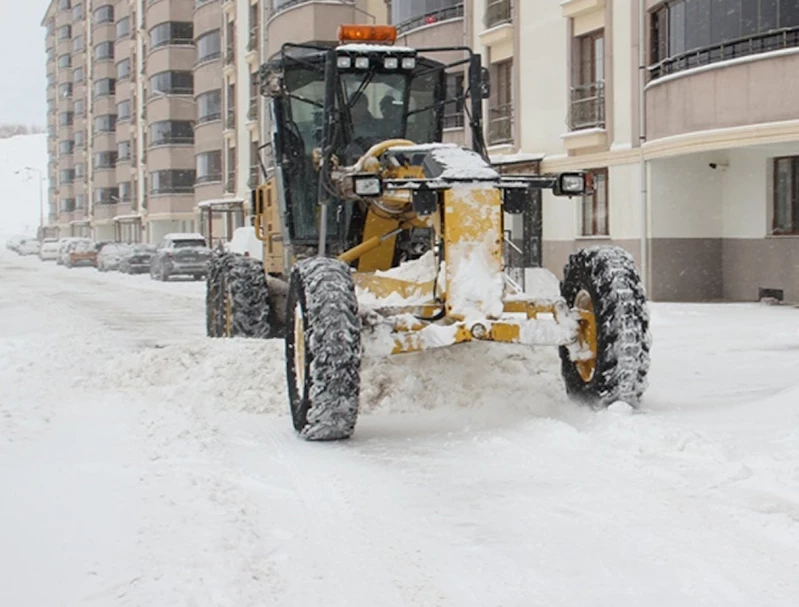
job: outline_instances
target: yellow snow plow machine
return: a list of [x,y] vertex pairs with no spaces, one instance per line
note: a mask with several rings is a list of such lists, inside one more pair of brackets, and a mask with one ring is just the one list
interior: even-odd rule
[[[466,47],[414,49],[395,45],[396,31],[392,26],[341,26],[337,43],[288,44],[260,69],[261,93],[265,97],[271,140],[264,147],[263,182],[252,190],[251,218],[255,234],[263,244],[263,259],[220,252],[213,257],[207,281],[207,329],[209,337],[284,337],[288,395],[294,428],[306,440],[333,440],[351,437],[358,417],[361,358],[368,352],[387,356],[479,341],[559,348],[566,391],[574,398],[598,408],[622,401],[636,407],[646,387],[650,341],[645,293],[631,255],[616,247],[594,247],[571,254],[557,297],[525,293],[506,273],[503,249],[505,215],[523,213],[535,190],[550,190],[557,196],[582,196],[593,191],[589,173],[501,176],[488,161],[483,135],[483,101],[491,92],[480,57]],[[446,73],[461,71],[467,83],[462,99],[471,133],[471,148],[442,143],[444,106],[454,100],[446,94]],[[464,58],[447,63],[433,59],[437,54],[461,53]]]

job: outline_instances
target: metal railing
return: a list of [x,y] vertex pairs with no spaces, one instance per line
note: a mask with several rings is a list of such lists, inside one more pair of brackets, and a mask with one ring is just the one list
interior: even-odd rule
[[234,129],[236,125],[236,116],[234,111],[228,110],[226,118],[225,125],[227,129]]
[[461,112],[456,113],[445,114],[443,120],[443,128],[447,129],[462,128],[465,126],[465,115]]
[[257,119],[258,115],[258,104],[256,99],[251,99],[247,115],[248,120],[252,121]]
[[498,25],[512,22],[512,5],[510,0],[488,0],[484,16],[484,25],[487,30]]
[[248,39],[247,50],[250,51],[254,51],[258,49],[258,28],[256,27],[250,30]]
[[235,51],[234,47],[230,46],[229,45],[226,49],[225,56],[225,63],[229,65],[229,64],[233,64],[235,59]]
[[705,65],[726,61],[737,58],[765,53],[777,50],[791,48],[799,46],[799,27],[791,27],[759,33],[692,50],[664,59],[657,63],[648,67],[651,80],[670,74]]
[[511,142],[513,138],[513,113],[511,104],[493,107],[489,107],[488,112],[488,141],[489,145],[501,144]]
[[577,130],[591,128],[605,128],[605,86],[603,81],[572,86],[570,93],[570,105],[568,123],[570,130]]
[[202,184],[214,182],[222,182],[222,175],[221,170],[219,173],[215,173],[206,175],[199,176],[195,179],[197,184]]
[[429,12],[409,20],[403,22],[396,25],[397,33],[401,35],[411,30],[427,25],[458,18],[464,17],[464,5],[460,4],[455,6],[441,9]]

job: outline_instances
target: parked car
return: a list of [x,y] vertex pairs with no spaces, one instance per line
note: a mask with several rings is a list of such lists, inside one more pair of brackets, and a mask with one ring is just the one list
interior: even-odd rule
[[41,243],[38,239],[32,238],[27,238],[22,240],[19,244],[17,248],[17,253],[24,256],[29,255],[38,255],[39,251],[41,247]]
[[136,274],[149,271],[152,258],[156,250],[156,246],[151,244],[138,243],[128,246],[120,257],[119,264],[119,271],[128,274]]
[[13,236],[9,238],[6,242],[6,248],[11,251],[18,252],[19,247],[24,237],[16,235],[18,236]]
[[67,249],[73,242],[86,239],[79,237],[62,237],[59,241],[59,248],[58,255],[56,260],[57,265],[63,265],[66,261]]
[[59,251],[59,240],[54,238],[46,238],[42,243],[38,256],[40,260],[44,261],[55,260],[57,259]]
[[74,242],[67,246],[67,250],[65,264],[66,268],[72,268],[78,266],[95,266],[97,257],[97,245],[91,239],[83,239]]
[[130,249],[130,245],[123,243],[107,243],[99,249],[97,256],[97,269],[102,272],[119,270],[121,259],[126,253]]
[[166,281],[172,276],[179,275],[192,275],[196,281],[203,279],[207,273],[211,255],[211,250],[207,245],[204,237],[198,233],[170,233],[165,236],[159,244],[152,258],[150,266],[150,278]]

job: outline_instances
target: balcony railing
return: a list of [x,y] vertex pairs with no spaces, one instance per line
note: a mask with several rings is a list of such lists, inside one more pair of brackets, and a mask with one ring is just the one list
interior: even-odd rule
[[510,23],[512,20],[512,5],[510,0],[488,0],[484,17],[484,27],[488,29],[504,23]]
[[234,111],[228,110],[226,118],[225,125],[227,129],[234,129],[236,125],[236,116]]
[[513,120],[512,104],[500,105],[502,106],[489,107],[488,112],[488,141],[489,145],[494,145],[512,142]]
[[696,49],[664,59],[648,68],[651,80],[670,74],[705,65],[727,61],[733,59],[784,49],[799,47],[799,27],[791,27],[782,29],[763,32]]
[[235,57],[235,51],[234,47],[230,46],[229,45],[226,49],[225,56],[225,63],[229,65],[234,63]]
[[221,171],[218,173],[210,173],[206,175],[201,175],[196,178],[196,184],[203,184],[215,182],[222,182],[222,175]]
[[429,12],[396,25],[398,34],[402,34],[414,29],[427,25],[431,25],[435,23],[452,19],[461,18],[464,16],[464,4],[458,5]]
[[590,128],[605,128],[605,89],[603,81],[571,87],[570,106],[568,125],[571,131]]
[[258,49],[258,28],[256,27],[251,29],[249,33],[247,48],[248,51],[254,51]]
[[256,99],[251,99],[247,115],[248,120],[252,121],[257,119],[258,113],[258,104]]

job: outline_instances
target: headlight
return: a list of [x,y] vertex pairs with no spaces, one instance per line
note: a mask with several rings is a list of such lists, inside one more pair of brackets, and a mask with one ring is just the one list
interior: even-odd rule
[[582,194],[585,190],[585,177],[580,174],[565,174],[560,176],[560,190],[565,194]]
[[355,59],[355,67],[358,69],[368,69],[370,64],[369,57],[362,56]]
[[399,61],[397,57],[386,57],[384,60],[384,69],[394,70],[399,67]]
[[349,69],[352,64],[352,59],[348,56],[338,56],[337,61],[337,67],[340,69]]
[[416,65],[416,61],[415,57],[406,57],[402,59],[402,68],[408,70],[414,69]]
[[353,176],[353,188],[356,195],[364,197],[371,197],[380,196],[382,192],[382,183],[380,177],[372,174],[365,175],[357,175]]

